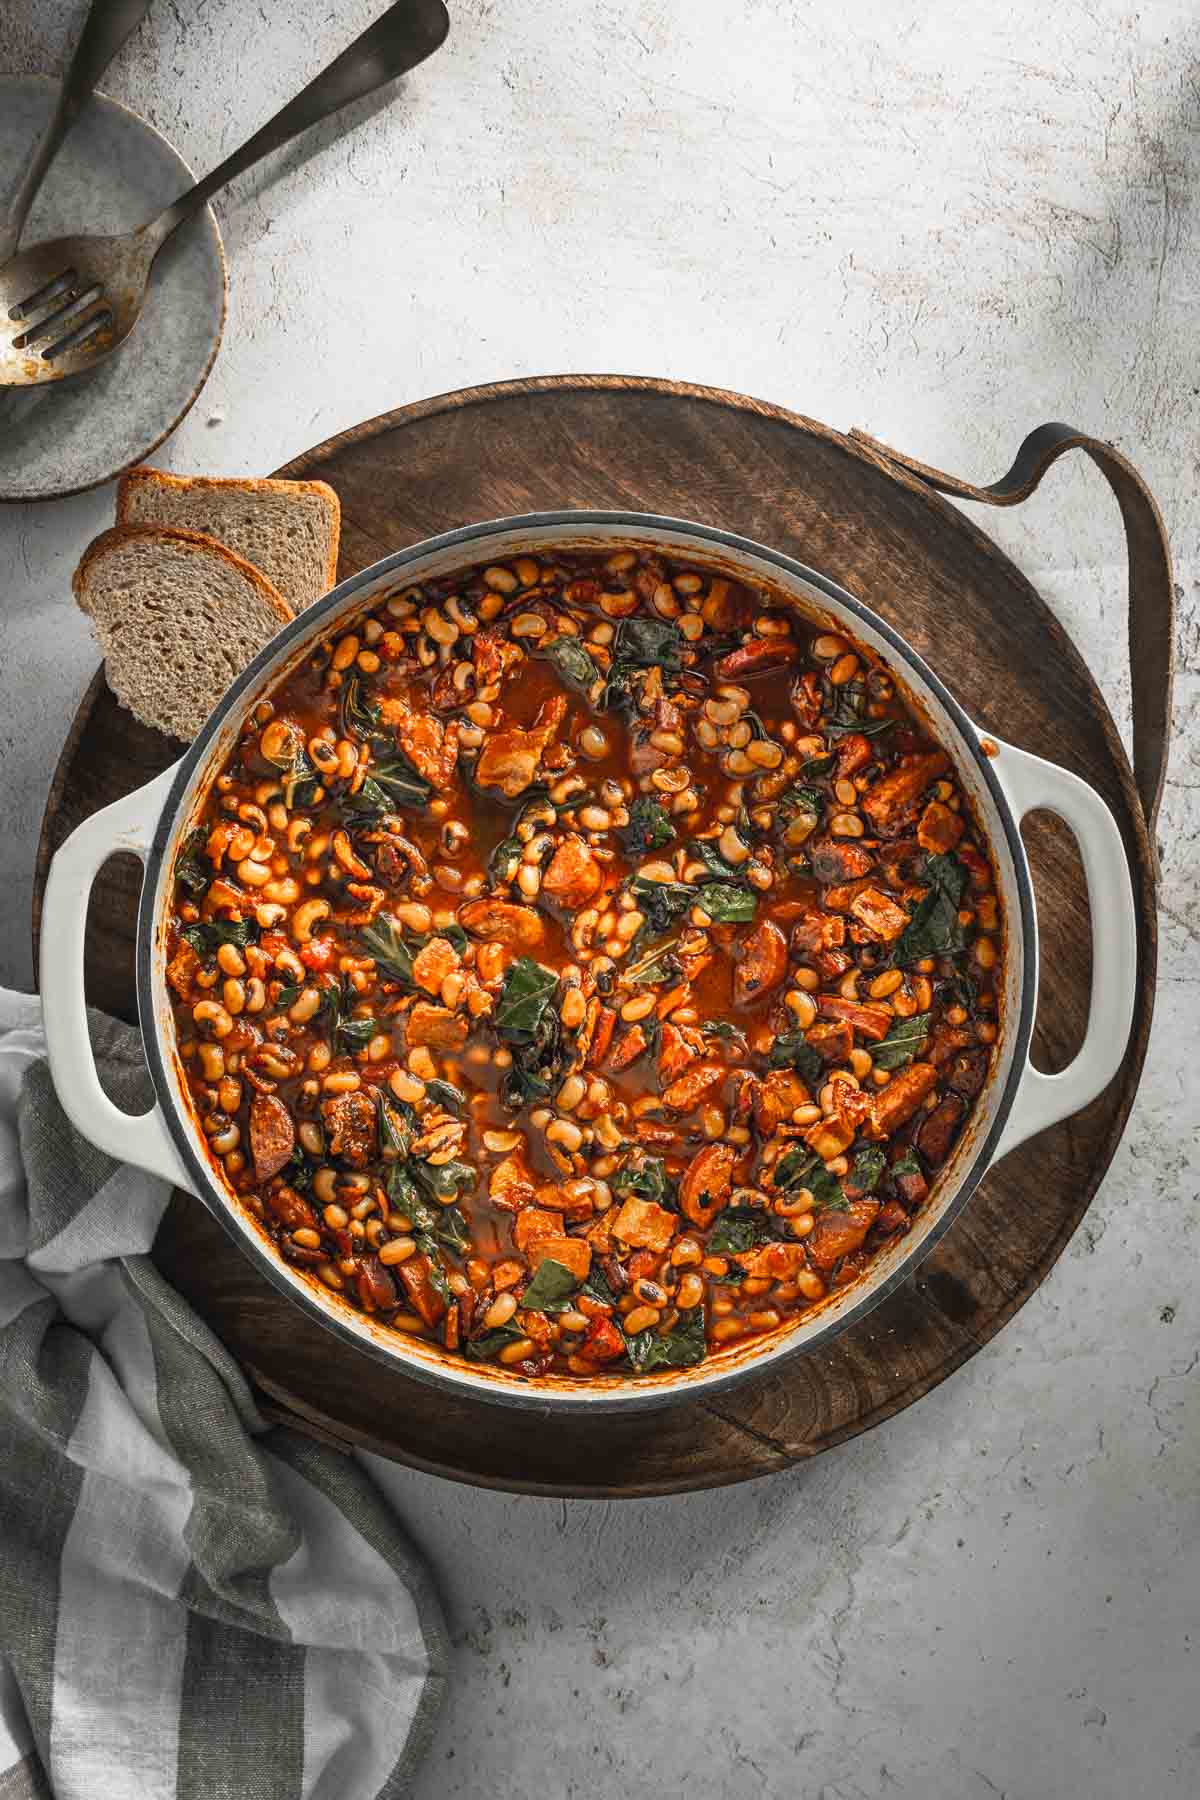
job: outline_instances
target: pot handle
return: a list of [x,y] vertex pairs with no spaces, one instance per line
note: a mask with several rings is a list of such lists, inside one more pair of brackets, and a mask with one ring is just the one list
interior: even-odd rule
[[1078,842],[1086,878],[1092,926],[1092,987],[1086,1033],[1081,1048],[1069,1066],[1057,1074],[1045,1074],[1028,1062],[993,1161],[1034,1135],[1082,1109],[1106,1087],[1123,1061],[1134,1013],[1138,956],[1134,901],[1126,853],[1116,822],[1104,801],[1087,783],[1063,768],[988,736],[986,741],[998,751],[991,762],[1018,821],[1033,809],[1046,809],[1063,818]]
[[88,1139],[117,1160],[134,1164],[192,1192],[195,1186],[172,1143],[159,1105],[142,1115],[129,1115],[113,1104],[100,1085],[88,1032],[84,980],[85,931],[90,890],[98,871],[113,853],[132,850],[144,864],[177,764],[156,779],[95,814],[79,825],[54,855],[47,878],[42,904],[39,980],[50,1068],[61,1105],[74,1126]]

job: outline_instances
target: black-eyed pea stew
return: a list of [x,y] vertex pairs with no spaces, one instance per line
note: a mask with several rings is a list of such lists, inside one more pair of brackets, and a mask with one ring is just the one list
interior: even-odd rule
[[723,575],[631,550],[544,560],[532,554],[394,594],[329,642],[254,712],[178,860],[169,962],[180,1052],[213,1165],[288,1261],[394,1329],[529,1376],[627,1374],[688,1365],[776,1332],[863,1276],[880,1248],[908,1230],[984,1088],[997,1036],[1004,931],[988,852],[946,755],[902,704],[886,669],[861,646]]

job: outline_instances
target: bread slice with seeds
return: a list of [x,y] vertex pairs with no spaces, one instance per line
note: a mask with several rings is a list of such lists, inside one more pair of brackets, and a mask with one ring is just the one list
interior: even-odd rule
[[119,701],[145,723],[185,742],[193,738],[236,676],[294,614],[274,585],[256,568],[222,544],[202,534],[147,525],[118,525],[98,537],[84,554],[72,582],[77,603],[93,620],[105,659],[108,682]]
[[324,482],[182,477],[142,466],[127,473],[120,481],[117,499],[117,524],[153,524],[205,533],[260,569],[298,613],[335,586],[340,529],[340,504],[334,490]]

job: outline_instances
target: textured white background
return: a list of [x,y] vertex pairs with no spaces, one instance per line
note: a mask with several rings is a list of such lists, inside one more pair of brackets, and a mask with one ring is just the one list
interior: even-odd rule
[[[232,307],[210,385],[161,459],[181,471],[261,473],[336,430],[403,401],[483,379],[573,369],[658,373],[758,392],[842,427],[858,424],[941,465],[992,480],[1031,423],[1063,417],[1117,441],[1151,478],[1174,536],[1181,616],[1176,748],[1161,826],[1165,880],[1160,999],[1150,1060],[1130,1130],[1084,1227],[1040,1294],[990,1349],[905,1416],[814,1466],[715,1495],[620,1505],[506,1499],[381,1469],[438,1570],[456,1637],[455,1689],[418,1789],[420,1800],[503,1794],[829,1800],[1174,1800],[1200,1791],[1197,1319],[1197,785],[1197,160],[1200,155],[1200,25],[1188,0],[1014,0],[1004,9],[947,1],[455,0],[449,45],[393,95],[245,178],[218,204],[230,260]],[[47,779],[96,651],[68,591],[79,548],[111,519],[111,492],[0,514],[0,722],[5,890],[0,976],[27,985],[29,873]],[[199,170],[215,163],[367,22],[379,4],[158,0],[106,87],[149,117]],[[1068,623],[1125,724],[1123,555],[1115,507],[1095,473],[1070,469],[1018,515],[985,520]],[[58,70],[73,3],[6,0],[0,70]]]

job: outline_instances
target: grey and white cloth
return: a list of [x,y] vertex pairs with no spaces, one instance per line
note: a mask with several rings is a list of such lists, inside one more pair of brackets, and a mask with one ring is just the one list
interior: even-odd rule
[[[146,1256],[170,1194],[165,1182],[114,1162],[75,1133],[58,1104],[46,1062],[38,1000],[0,990],[0,1800],[315,1800],[402,1796],[430,1737],[446,1681],[448,1648],[431,1579],[381,1495],[353,1460],[281,1428],[266,1429],[238,1367]],[[98,1064],[111,1097],[132,1112],[149,1103],[149,1085],[136,1032],[93,1015]]]

